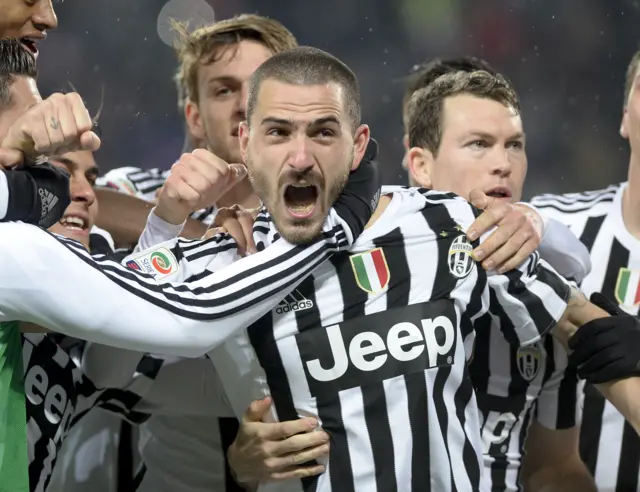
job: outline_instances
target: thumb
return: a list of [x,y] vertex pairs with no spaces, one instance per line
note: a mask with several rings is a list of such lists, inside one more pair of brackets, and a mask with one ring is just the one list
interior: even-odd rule
[[81,150],[85,150],[93,152],[97,151],[101,145],[101,141],[99,137],[93,131],[89,131],[84,133],[80,137],[80,144]]
[[479,209],[484,210],[490,208],[492,202],[491,198],[482,191],[478,189],[475,189],[470,192],[469,197],[469,202],[474,206]]
[[247,176],[247,168],[242,164],[230,164],[229,167],[231,171],[228,178],[227,182],[222,191],[222,194],[226,193],[241,181]]
[[0,148],[0,168],[10,169],[19,165],[23,163],[24,159],[24,154],[20,151],[15,149],[9,148]]
[[260,400],[254,400],[250,405],[243,416],[243,422],[261,422],[263,416],[267,413],[270,408],[272,403],[272,399],[268,396]]

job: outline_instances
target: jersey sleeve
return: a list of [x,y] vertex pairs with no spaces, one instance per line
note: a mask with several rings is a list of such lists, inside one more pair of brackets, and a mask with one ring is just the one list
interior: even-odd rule
[[591,261],[589,251],[585,245],[575,236],[567,226],[554,219],[549,219],[542,241],[538,249],[542,258],[555,268],[558,273],[566,278],[580,283],[591,271]]
[[[538,253],[534,252],[517,269],[501,274],[494,271],[487,272],[487,281],[484,292],[489,294],[491,309],[501,320],[501,327],[503,334],[509,342],[518,346],[531,344],[539,340],[541,336],[555,326],[565,312],[572,287],[548,263],[541,259]],[[447,208],[451,217],[459,224],[461,231],[465,232],[482,212],[462,198],[456,196],[447,198]],[[481,244],[493,231],[489,231],[479,240]],[[431,195],[427,193],[426,197],[429,201]]]
[[206,241],[177,240],[163,244],[128,261],[126,266],[103,256],[91,257],[79,243],[55,236],[36,227],[20,223],[0,223],[0,321],[20,320],[34,323],[66,335],[108,345],[144,352],[192,357],[202,356],[239,330],[244,329],[272,309],[308,275],[336,251],[348,249],[354,240],[349,228],[332,208],[323,228],[323,233],[312,243],[302,246],[279,239],[262,251],[229,264],[235,258],[236,244],[227,237],[217,236]]
[[110,189],[148,201],[155,200],[157,192],[163,185],[171,170],[152,169],[146,170],[134,167],[124,167],[111,170],[97,180],[96,186]]
[[581,413],[578,400],[579,380],[574,369],[568,365],[568,356],[563,346],[556,340],[552,338],[553,353],[546,356],[552,358],[553,369],[550,377],[544,382],[536,404],[536,418],[544,427],[554,430],[573,428],[579,424]]

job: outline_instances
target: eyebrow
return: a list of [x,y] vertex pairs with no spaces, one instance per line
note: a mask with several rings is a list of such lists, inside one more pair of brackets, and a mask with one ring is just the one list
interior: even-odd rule
[[[478,137],[489,140],[496,138],[494,135],[481,131],[473,131],[469,133],[468,137]],[[517,132],[509,137],[509,140],[520,140],[525,139],[525,132]]]
[[[294,122],[289,119],[273,117],[266,117],[261,121],[261,125],[275,124],[279,125],[288,126],[294,126]],[[309,126],[320,126],[324,125],[328,123],[332,123],[340,126],[340,121],[334,116],[328,116],[312,120],[309,124]]]
[[[55,157],[51,157],[51,160],[58,162],[66,166],[74,166],[78,165],[72,160],[64,157],[57,156],[53,156]],[[99,175],[100,171],[98,166],[96,165],[95,165],[85,171],[85,174],[94,174]]]

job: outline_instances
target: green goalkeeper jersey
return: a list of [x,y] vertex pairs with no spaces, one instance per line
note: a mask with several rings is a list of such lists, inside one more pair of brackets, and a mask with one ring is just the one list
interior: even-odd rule
[[0,323],[0,492],[29,492],[25,398],[23,379],[24,372],[22,358],[22,347],[20,330],[18,322]]

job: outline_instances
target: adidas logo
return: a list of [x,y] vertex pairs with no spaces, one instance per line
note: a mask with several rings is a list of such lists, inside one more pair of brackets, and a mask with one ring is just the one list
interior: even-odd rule
[[45,218],[58,202],[58,198],[54,194],[49,191],[45,189],[39,188],[38,191],[41,201],[41,219]]
[[282,301],[278,305],[275,310],[276,314],[284,314],[290,312],[295,312],[313,308],[314,304],[312,301],[307,299],[296,289],[291,293]]

